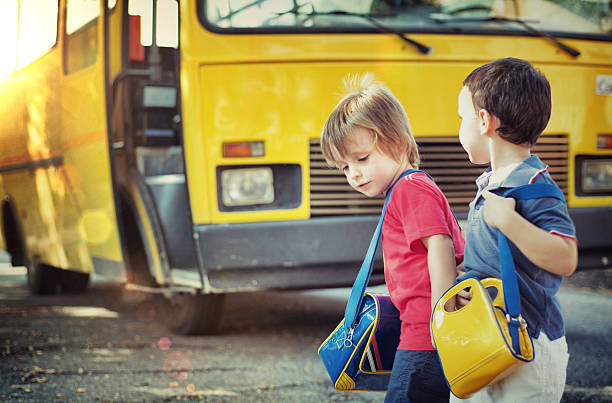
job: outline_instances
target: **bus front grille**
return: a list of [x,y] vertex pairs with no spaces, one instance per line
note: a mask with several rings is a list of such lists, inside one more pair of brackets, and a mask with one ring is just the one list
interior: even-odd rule
[[[475,165],[469,162],[467,155],[461,146],[459,139],[455,137],[423,137],[417,138],[421,159],[420,168],[430,174],[444,193],[455,213],[467,212],[469,203],[476,193],[475,179],[484,171],[485,167]],[[322,155],[319,139],[310,139],[310,197],[311,217],[380,214],[383,201],[383,197],[368,198],[354,190],[349,186],[342,172],[327,165]],[[567,196],[568,183],[568,144],[567,135],[542,135],[532,150],[549,166],[549,173]]]

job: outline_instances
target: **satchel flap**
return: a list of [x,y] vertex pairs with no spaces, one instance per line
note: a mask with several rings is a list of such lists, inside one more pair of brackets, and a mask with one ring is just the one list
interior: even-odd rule
[[401,322],[399,316],[399,312],[392,302],[389,296],[366,293],[366,296],[371,297],[375,304],[376,309],[375,313],[373,330],[368,336],[360,362],[359,368],[363,373],[372,374],[387,374],[391,372],[395,355],[399,341],[401,329]]

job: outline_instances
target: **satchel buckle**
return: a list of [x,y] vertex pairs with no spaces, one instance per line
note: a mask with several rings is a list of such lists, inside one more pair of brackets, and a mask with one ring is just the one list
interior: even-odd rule
[[344,346],[348,348],[353,346],[352,337],[353,337],[354,329],[355,328],[351,328],[347,334],[347,335],[344,341]]
[[506,318],[509,323],[518,323],[518,324],[521,328],[526,329],[527,327],[527,323],[520,314],[518,317],[513,317],[508,313],[506,313]]

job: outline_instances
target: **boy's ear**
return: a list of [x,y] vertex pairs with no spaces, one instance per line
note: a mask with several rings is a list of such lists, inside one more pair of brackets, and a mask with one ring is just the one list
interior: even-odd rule
[[478,111],[479,121],[479,126],[481,135],[485,135],[488,136],[496,131],[499,126],[498,118],[485,109],[481,109]]

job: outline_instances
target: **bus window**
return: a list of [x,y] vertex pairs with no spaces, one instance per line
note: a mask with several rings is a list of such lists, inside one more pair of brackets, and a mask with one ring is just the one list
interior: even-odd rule
[[128,7],[128,14],[140,16],[140,43],[144,46],[151,46],[152,42],[152,15],[153,13],[151,0],[130,0]]
[[90,22],[96,19],[99,15],[99,8],[97,0],[67,0],[66,17],[66,32],[69,36]]
[[179,30],[178,25],[178,4],[176,0],[157,0],[156,29],[156,42],[159,47],[167,47],[178,48],[178,34]]
[[98,43],[97,24],[99,13],[99,5],[97,0],[67,0],[66,9],[66,39],[64,59],[65,60],[64,69],[65,73],[69,74],[82,69],[88,66],[95,64],[97,57]]
[[372,18],[389,28],[415,32],[466,31],[473,33],[503,30],[525,32],[524,27],[506,21],[490,19],[492,15],[504,18],[520,18],[538,30],[555,32],[559,36],[566,34],[599,34],[608,35],[612,30],[612,20],[610,16],[610,1],[580,1],[558,0],[544,1],[442,0],[425,0],[417,2],[399,0],[394,2],[379,0],[349,1],[305,0],[210,0],[201,5],[209,25],[216,29],[285,30],[306,29],[314,31],[359,31],[373,28]]
[[0,80],[1,80],[9,76],[15,69],[16,56],[18,8],[17,0],[7,0],[0,3],[0,54],[4,56],[0,62]]
[[41,56],[48,50],[56,44],[57,40],[58,0],[22,0],[20,4],[19,15],[18,41],[16,66],[18,69],[27,65]]
[[[176,0],[157,0],[156,29],[156,45],[160,47],[169,47],[178,48],[178,4]],[[140,41],[143,46],[151,46],[153,39],[152,31],[153,7],[152,0],[131,0],[128,7],[128,11],[129,15],[140,15]]]

